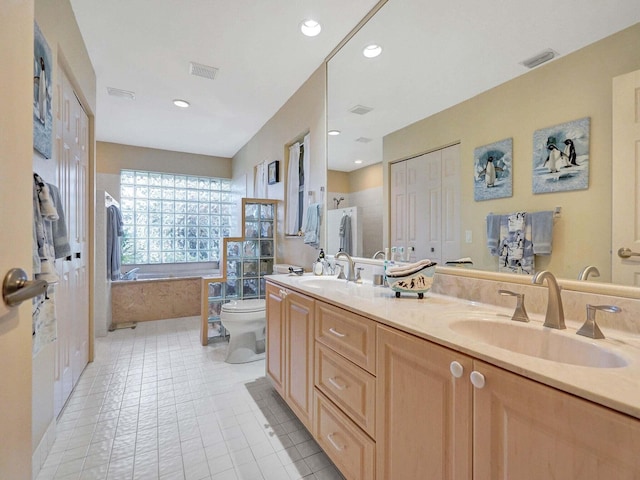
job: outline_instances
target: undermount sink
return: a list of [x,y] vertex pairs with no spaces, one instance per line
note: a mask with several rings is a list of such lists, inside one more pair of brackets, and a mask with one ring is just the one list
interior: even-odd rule
[[347,288],[352,285],[355,285],[351,282],[348,282],[344,279],[339,279],[334,276],[310,276],[306,277],[301,277],[298,281],[306,287],[313,288],[323,289],[324,288],[339,288],[337,289]]
[[472,319],[473,320],[457,320],[450,323],[449,328],[454,332],[474,340],[517,353],[561,363],[588,367],[603,368],[620,368],[628,365],[627,360],[617,353],[610,350],[604,345],[599,345],[588,340],[572,336],[573,332],[555,330],[532,324],[501,321]]

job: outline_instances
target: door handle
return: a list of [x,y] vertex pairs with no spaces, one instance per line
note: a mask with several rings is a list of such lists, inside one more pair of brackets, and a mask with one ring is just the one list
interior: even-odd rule
[[634,252],[628,248],[624,247],[622,247],[617,252],[619,257],[624,259],[629,258],[633,256],[640,256],[640,253]]
[[3,282],[2,295],[5,304],[10,307],[16,306],[28,299],[41,295],[46,294],[48,285],[47,281],[39,280],[29,281],[25,271],[18,268],[13,268],[7,272]]

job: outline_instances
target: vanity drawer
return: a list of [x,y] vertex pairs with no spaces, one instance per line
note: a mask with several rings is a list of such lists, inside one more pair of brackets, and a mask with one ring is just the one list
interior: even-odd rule
[[375,375],[375,367],[376,323],[366,318],[322,302],[316,302],[316,340],[328,346],[359,366]]
[[375,442],[370,438],[325,397],[316,388],[315,395],[315,411],[314,436],[321,447],[345,477],[350,480],[375,480]]
[[315,373],[315,386],[337,405],[350,418],[375,440],[375,377],[342,357],[320,343],[316,342]]

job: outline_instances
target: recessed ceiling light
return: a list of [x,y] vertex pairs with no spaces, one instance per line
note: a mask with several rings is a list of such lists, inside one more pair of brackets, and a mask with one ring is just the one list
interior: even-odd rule
[[355,160],[354,163],[357,164],[362,164],[363,162],[363,160]]
[[331,136],[335,136],[340,135],[341,131],[339,130],[330,130],[326,133]]
[[321,31],[321,25],[316,21],[311,19],[307,19],[301,23],[300,28],[302,33],[307,36],[312,37],[317,36]]
[[382,47],[378,45],[374,44],[373,44],[366,46],[363,50],[363,55],[368,58],[374,58],[380,55],[382,51]]
[[174,105],[181,108],[186,108],[190,106],[190,104],[188,101],[179,99],[174,99],[176,100],[173,100]]

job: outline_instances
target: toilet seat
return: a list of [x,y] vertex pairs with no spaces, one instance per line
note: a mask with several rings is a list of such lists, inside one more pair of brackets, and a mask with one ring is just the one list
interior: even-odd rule
[[249,299],[247,300],[234,300],[229,302],[222,305],[221,312],[228,313],[254,313],[261,312],[266,310],[266,303],[264,299]]

